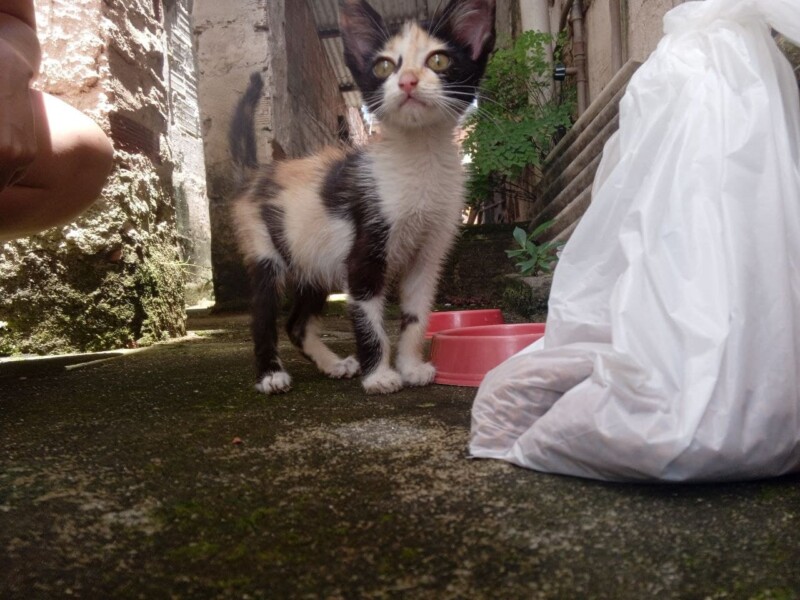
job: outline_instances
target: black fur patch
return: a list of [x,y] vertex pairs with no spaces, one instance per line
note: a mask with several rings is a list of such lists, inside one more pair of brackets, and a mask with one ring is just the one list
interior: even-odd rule
[[284,225],[284,211],[279,207],[272,203],[265,203],[260,207],[261,214],[271,239],[276,249],[287,267],[291,264],[291,258]]
[[331,164],[322,187],[321,196],[324,206],[331,216],[344,219],[353,220],[354,207],[359,201],[360,194],[359,189],[359,174],[364,168],[362,162],[365,153],[361,150],[350,153],[343,158]]
[[378,337],[365,312],[357,304],[350,304],[349,308],[350,314],[353,324],[357,347],[357,355],[362,371],[362,375],[366,376],[373,372],[378,367],[382,360],[382,348]]
[[452,28],[451,17],[455,4],[451,3],[442,13],[434,17],[430,22],[423,25],[431,36],[438,38],[447,44],[448,48],[447,53],[451,60],[450,68],[438,75],[443,84],[445,95],[463,104],[463,110],[466,110],[473,100],[477,97],[479,83],[483,76],[490,53],[494,45],[494,35],[486,45],[487,49],[476,60],[472,60],[471,53],[471,48],[457,41]]
[[253,194],[259,199],[264,200],[270,200],[276,198],[283,189],[280,185],[275,182],[274,177],[276,167],[276,163],[273,162],[261,168],[256,177],[253,184],[252,189]]
[[355,232],[353,246],[347,260],[349,290],[354,299],[360,301],[368,300],[381,293],[384,287],[387,263],[386,248],[390,227],[379,212],[379,198],[376,186],[366,181],[363,151],[357,151],[332,164],[322,189],[322,198],[326,209],[332,217],[349,220],[354,224]]
[[419,323],[419,318],[415,315],[405,313],[401,313],[401,332],[405,331],[409,326]]
[[438,75],[443,85],[443,91],[446,96],[461,104],[461,110],[465,111],[478,95],[478,87],[483,74],[483,68],[470,60],[468,52],[465,48],[453,46],[451,41],[447,44],[451,46],[448,52],[452,62],[450,67],[444,72]]
[[302,351],[304,341],[305,341],[308,322],[312,317],[322,314],[327,300],[327,292],[318,288],[306,285],[296,286],[294,298],[293,308],[287,323],[287,332],[292,343]]
[[381,220],[356,224],[356,235],[348,261],[348,285],[351,296],[357,301],[367,301],[378,295],[383,291],[385,284],[387,264],[386,251],[390,226]]
[[233,162],[240,167],[249,168],[256,168],[258,164],[257,147],[253,125],[255,111],[262,96],[264,85],[263,78],[259,72],[253,72],[251,76],[248,88],[239,100],[234,112],[229,129],[229,145]]
[[276,322],[279,310],[279,291],[282,279],[282,273],[273,260],[263,260],[257,263],[249,265],[249,272],[253,296],[252,301],[252,321],[251,326],[255,349],[257,376],[259,381],[265,376],[282,370],[278,357],[277,350],[278,331]]
[[379,91],[384,81],[373,74],[372,67],[378,54],[392,35],[381,16],[364,0],[340,3],[340,29],[343,36],[345,61],[362,93],[366,104],[373,110],[381,100]]

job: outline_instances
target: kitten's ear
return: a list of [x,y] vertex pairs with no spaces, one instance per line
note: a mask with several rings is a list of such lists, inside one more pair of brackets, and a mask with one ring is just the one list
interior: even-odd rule
[[381,16],[364,0],[339,0],[339,20],[345,51],[345,59],[349,68],[355,72],[363,72],[369,68],[371,60],[389,38],[388,30]]
[[435,20],[445,24],[453,37],[456,41],[469,49],[471,59],[475,61],[484,56],[488,57],[494,46],[495,40],[495,17],[496,9],[495,0],[452,0]]

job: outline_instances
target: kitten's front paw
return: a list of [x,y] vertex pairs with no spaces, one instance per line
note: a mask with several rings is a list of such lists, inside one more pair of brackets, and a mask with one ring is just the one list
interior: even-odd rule
[[402,379],[399,373],[389,368],[383,368],[369,375],[363,379],[362,385],[367,394],[388,394],[396,392],[402,389],[403,385]]
[[330,377],[336,379],[349,379],[360,373],[360,365],[357,359],[351,355],[334,363],[326,373]]
[[265,375],[260,382],[256,384],[256,390],[266,395],[288,392],[291,388],[291,377],[284,371],[279,371]]
[[426,386],[432,383],[436,374],[436,368],[429,362],[417,364],[411,367],[400,368],[403,383],[408,386]]

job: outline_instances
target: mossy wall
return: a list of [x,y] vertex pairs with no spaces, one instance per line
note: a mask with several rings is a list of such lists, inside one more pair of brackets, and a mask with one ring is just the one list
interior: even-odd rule
[[0,355],[17,353],[38,354],[104,350],[141,345],[184,334],[183,272],[178,257],[174,218],[167,189],[143,157],[123,153],[101,199],[75,223],[40,235],[8,243],[0,247],[0,323]]
[[501,308],[507,322],[528,321],[540,322],[545,320],[552,276],[542,275],[532,278],[519,276],[512,260],[504,253],[515,245],[512,233],[517,224],[494,224],[464,227],[444,267],[438,288],[437,303],[439,309]]
[[799,83],[800,83],[800,48],[781,36],[779,38],[779,45],[791,64],[794,70]]
[[511,249],[514,243],[512,233],[516,225],[512,224],[494,224],[490,225],[468,226],[462,228],[460,235],[454,246],[444,267],[438,288],[437,304],[458,307],[498,307],[505,287],[508,283],[506,276],[515,272],[514,265],[505,254],[505,250]]
[[72,224],[0,245],[0,355],[19,353],[38,354],[104,350],[141,345],[185,333],[183,266],[180,261],[171,158],[168,139],[169,106],[164,79],[165,56],[161,5],[147,0],[53,0],[36,6],[44,57],[41,87],[84,111],[98,122],[110,136],[115,148],[115,168],[99,200]]

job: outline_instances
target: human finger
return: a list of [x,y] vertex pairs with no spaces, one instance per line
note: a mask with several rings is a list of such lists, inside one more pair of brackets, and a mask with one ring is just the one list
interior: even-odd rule
[[28,169],[27,166],[19,168],[14,172],[12,173],[10,177],[7,185],[9,186],[18,184],[24,177]]

